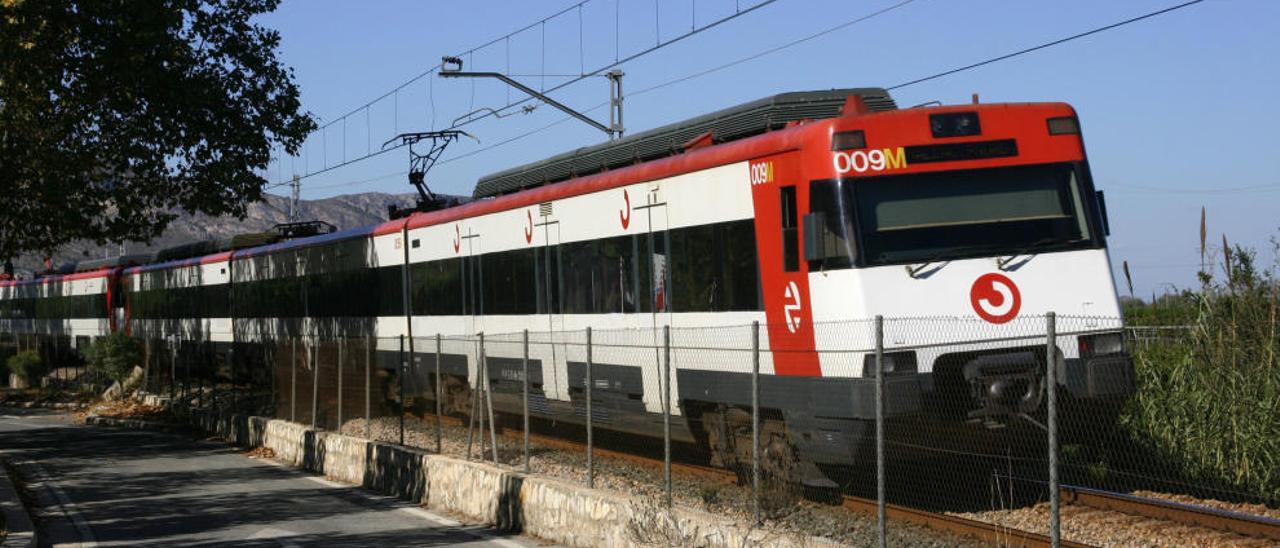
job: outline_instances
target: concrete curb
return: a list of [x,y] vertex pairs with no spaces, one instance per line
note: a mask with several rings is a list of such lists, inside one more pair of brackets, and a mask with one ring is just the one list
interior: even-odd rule
[[149,421],[134,419],[120,419],[95,415],[91,415],[85,418],[85,423],[89,425],[102,426],[135,430],[156,431],[174,433],[182,433],[190,431],[190,427],[183,425],[153,421]]
[[0,402],[0,407],[5,407],[23,409],[41,408],[45,409],[64,410],[81,410],[86,409],[91,405],[88,403],[66,402],[33,402],[29,401],[9,402]]
[[8,475],[4,460],[0,457],[0,512],[4,517],[7,530],[7,534],[0,543],[0,548],[24,548],[37,546],[37,534],[29,514],[19,498],[15,488]]

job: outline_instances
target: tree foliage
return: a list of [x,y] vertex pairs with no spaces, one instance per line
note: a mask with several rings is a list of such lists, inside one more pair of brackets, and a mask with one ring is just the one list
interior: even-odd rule
[[0,259],[25,251],[50,251],[67,242],[81,238],[98,242],[146,241],[160,234],[178,211],[243,217],[247,205],[260,198],[265,179],[257,173],[266,167],[274,147],[295,153],[316,122],[300,109],[299,91],[289,70],[275,57],[280,35],[255,23],[253,17],[274,10],[279,0],[162,0],[141,3],[124,0],[60,1],[0,0],[0,182],[6,205],[0,209]]

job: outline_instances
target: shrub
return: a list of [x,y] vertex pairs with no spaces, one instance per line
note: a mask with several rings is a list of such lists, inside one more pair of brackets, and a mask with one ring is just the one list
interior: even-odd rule
[[1237,247],[1224,249],[1221,278],[1201,272],[1202,288],[1162,300],[1142,311],[1127,311],[1127,316],[1139,323],[1176,323],[1187,328],[1178,335],[1134,348],[1135,367],[1140,387],[1122,420],[1134,435],[1185,478],[1194,483],[1233,491],[1274,504],[1280,503],[1280,391],[1280,282],[1274,270],[1257,270],[1252,251]]
[[117,332],[106,336],[98,338],[85,352],[85,359],[90,371],[107,377],[122,384],[136,366],[140,365],[142,361],[142,352],[137,342],[123,333]]
[[6,365],[8,372],[12,373],[23,379],[28,385],[35,386],[39,378],[43,373],[44,366],[39,353],[35,350],[25,350],[12,356],[7,360]]

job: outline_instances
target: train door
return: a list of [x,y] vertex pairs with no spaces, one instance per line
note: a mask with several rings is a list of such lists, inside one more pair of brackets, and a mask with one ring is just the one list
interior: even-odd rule
[[[670,237],[668,231],[668,210],[661,183],[652,183],[643,189],[643,194],[633,198],[624,192],[624,205],[630,209],[619,214],[634,218],[640,229],[633,238],[633,287],[637,294],[634,299],[635,311],[648,315],[647,322],[652,329],[650,343],[654,349],[652,358],[641,370],[643,390],[644,408],[650,413],[661,413],[663,409],[662,373],[663,369],[663,327],[671,325],[672,276],[670,266]],[[672,413],[679,414],[678,400],[667,395]],[[671,393],[679,393],[675,386],[677,376],[673,370],[671,377]],[[672,354],[672,369],[678,365],[679,356]],[[623,225],[629,224],[625,218]]]
[[769,347],[772,351],[775,375],[804,376],[821,376],[821,371],[816,351],[807,272],[808,266],[802,256],[800,222],[807,207],[807,194],[801,194],[798,153],[788,153],[750,161],[749,172],[754,207],[758,257]]
[[122,279],[122,269],[116,267],[105,278],[107,286],[106,291],[106,303],[109,320],[108,332],[113,333],[119,331],[129,333],[126,316],[125,301],[125,296],[122,290],[123,286]]
[[[482,265],[482,240],[479,234],[470,226],[455,225],[455,234],[454,247],[461,260],[463,295],[463,326],[466,334],[473,335],[484,331],[484,273]],[[469,352],[471,356],[470,363],[476,367],[470,368],[468,382],[474,385],[475,379],[474,375],[479,373],[479,342]]]
[[480,237],[471,227],[464,227],[460,222],[454,225],[454,238],[452,244],[459,261],[461,272],[461,309],[463,334],[473,335],[483,330],[483,274],[481,266]]
[[546,330],[547,336],[539,337],[545,344],[530,351],[538,354],[543,368],[541,376],[543,393],[548,398],[568,400],[567,384],[562,382],[567,368],[566,349],[561,335],[564,330],[563,307],[564,281],[561,275],[563,260],[561,241],[561,223],[555,216],[554,202],[544,202],[538,206],[536,217],[529,211],[530,233],[529,238],[539,237],[542,244],[535,247],[535,282],[538,286],[536,301],[538,323],[534,331]]
[[642,274],[646,279],[640,281],[637,287],[648,288],[647,308],[651,313],[652,326],[655,333],[657,345],[661,345],[661,331],[664,326],[670,325],[671,313],[671,272],[669,266],[670,237],[668,232],[667,205],[662,193],[660,183],[654,183],[649,188],[645,195],[643,204],[634,208],[644,217],[646,225],[645,240],[642,246],[642,260],[636,262],[646,271]]

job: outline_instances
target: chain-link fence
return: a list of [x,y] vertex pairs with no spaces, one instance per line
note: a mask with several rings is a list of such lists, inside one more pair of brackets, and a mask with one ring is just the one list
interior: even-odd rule
[[[1178,499],[1193,505],[1206,498],[1278,507],[1275,453],[1251,461],[1252,471],[1212,465],[1208,453],[1235,464],[1237,438],[1214,445],[1203,439],[1177,439],[1178,428],[1203,434],[1207,427],[1186,424],[1189,412],[1162,412],[1180,395],[1173,387],[1185,367],[1229,383],[1244,382],[1210,363],[1183,364],[1196,335],[1185,327],[1125,328],[1117,317],[1023,316],[1001,324],[966,318],[877,318],[812,325],[812,339],[796,338],[794,325],[747,324],[732,326],[590,329],[385,337],[284,337],[237,343],[144,338],[144,389],[169,400],[178,413],[194,409],[272,416],[332,431],[654,496],[664,504],[685,500],[731,510],[756,521],[785,520],[807,500],[837,504],[855,499],[878,504],[889,539],[897,523],[884,520],[884,508],[904,506],[1058,536],[1062,494],[1078,487]],[[1197,402],[1204,422],[1234,412],[1241,421],[1266,422],[1265,410],[1244,410],[1239,398],[1225,411]],[[737,486],[708,488],[683,475],[702,468],[731,472]],[[36,340],[12,335],[2,344],[16,352]],[[1264,408],[1277,400],[1249,396]],[[649,459],[639,464],[622,453]],[[1274,424],[1250,427],[1274,432]]]
[[[103,373],[92,369],[86,364],[84,352],[89,346],[93,337],[54,333],[20,333],[0,332],[0,387],[40,389],[72,396],[87,396],[105,389],[112,381]],[[9,360],[20,353],[34,353],[38,360],[30,371],[9,371],[6,366]]]

